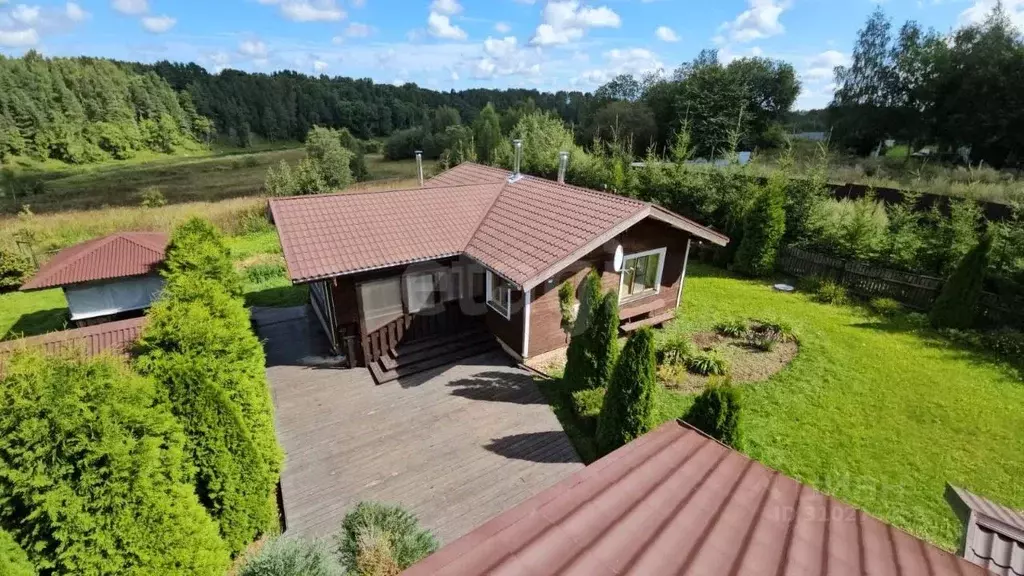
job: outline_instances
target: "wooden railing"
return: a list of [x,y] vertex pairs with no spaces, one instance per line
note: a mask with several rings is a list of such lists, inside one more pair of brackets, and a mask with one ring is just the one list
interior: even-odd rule
[[463,314],[457,301],[452,302],[431,310],[407,315],[396,319],[373,331],[362,336],[362,346],[363,358],[365,365],[374,362],[400,344],[431,337],[454,333],[468,328],[477,320]]

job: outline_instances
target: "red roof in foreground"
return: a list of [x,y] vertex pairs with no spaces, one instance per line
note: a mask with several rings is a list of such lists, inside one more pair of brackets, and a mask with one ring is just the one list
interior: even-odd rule
[[59,252],[42,266],[35,276],[22,286],[20,290],[33,290],[86,282],[150,274],[164,259],[168,238],[166,234],[147,232],[123,232],[95,239],[69,247]]
[[270,205],[292,281],[302,282],[462,254],[466,254],[521,287],[528,289],[648,216],[723,246],[729,239],[701,225],[644,202],[528,176],[509,183],[509,172],[466,162],[427,181],[422,188],[272,199]]
[[106,352],[117,354],[125,354],[140,337],[146,321],[145,316],[130,319],[99,324],[83,328],[57,331],[38,336],[3,342],[0,342],[0,357],[21,349],[39,349],[46,354],[57,354],[68,351],[81,349],[86,355],[91,356]]
[[754,575],[985,575],[986,571],[764,466],[684,425],[671,421],[578,472],[558,484],[498,516],[405,571],[406,576],[441,575],[520,574],[538,576],[557,574],[601,575],[633,574]]

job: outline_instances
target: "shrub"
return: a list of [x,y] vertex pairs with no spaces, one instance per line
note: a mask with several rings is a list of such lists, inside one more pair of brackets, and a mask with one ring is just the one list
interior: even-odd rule
[[274,231],[274,227],[268,217],[266,205],[262,203],[252,208],[245,210],[238,214],[235,229],[243,235],[248,235],[266,233]]
[[30,275],[33,269],[31,261],[15,250],[0,247],[0,293],[18,289]]
[[815,294],[818,290],[824,280],[823,278],[817,275],[809,275],[798,279],[796,283],[796,288],[803,292],[810,294]]
[[32,561],[44,573],[73,574],[223,574],[229,559],[227,550],[188,481],[189,461],[183,450],[184,440],[181,430],[153,383],[130,372],[120,361],[111,357],[83,358],[44,355],[30,351],[17,353],[7,361],[0,387],[0,522],[21,543]]
[[596,272],[590,272],[583,281],[580,290],[580,305],[567,352],[567,361],[563,378],[570,391],[595,387],[593,383],[598,379],[598,375],[601,369],[592,353],[591,339],[593,334],[594,318],[601,303],[600,280]]
[[255,284],[259,284],[278,279],[287,278],[287,272],[284,264],[271,262],[269,263],[260,263],[252,265],[245,269],[245,277],[248,282]]
[[595,368],[593,377],[587,384],[587,388],[597,388],[607,386],[614,368],[618,349],[619,319],[618,294],[614,291],[610,291],[603,296],[595,314],[592,328],[593,333],[588,341]]
[[869,302],[869,308],[874,312],[880,316],[891,318],[896,316],[902,312],[903,308],[902,304],[894,299],[881,297],[879,298],[872,298]]
[[306,138],[305,149],[307,157],[304,162],[309,162],[324,184],[324,187],[311,187],[303,191],[302,178],[298,178],[300,193],[314,193],[324,191],[332,191],[344,189],[352,183],[353,179],[351,164],[354,155],[352,151],[343,147],[338,132],[331,129],[314,126],[308,133]]
[[741,395],[739,389],[728,383],[722,384],[713,384],[708,387],[695,399],[694,403],[685,417],[685,421],[710,436],[736,449],[743,449],[742,412]]
[[741,338],[745,337],[750,328],[748,321],[744,319],[736,319],[728,321],[722,322],[715,326],[715,331],[719,334],[723,336],[735,338]]
[[249,316],[240,299],[232,297],[213,280],[182,276],[171,279],[148,315],[149,320],[138,346],[136,364],[141,373],[152,377],[163,387],[173,412],[182,423],[186,437],[185,450],[197,468],[193,477],[200,499],[220,525],[223,537],[233,552],[241,550],[275,520],[276,510],[271,496],[278,480],[282,458],[273,427],[273,410],[265,374],[263,349],[250,327]]
[[606,454],[649,431],[653,425],[653,414],[656,377],[655,347],[653,332],[648,328],[642,328],[631,335],[616,365],[606,393],[598,421],[596,440],[601,453]]
[[194,216],[179,226],[173,231],[166,253],[163,274],[169,279],[175,275],[190,274],[219,282],[232,296],[240,296],[243,291],[241,279],[235,270],[228,248],[221,234],[209,221]]
[[157,208],[167,204],[167,200],[158,188],[151,186],[144,189],[138,194],[139,201],[139,205],[146,208]]
[[576,307],[575,290],[570,281],[566,281],[560,285],[558,293],[561,319],[560,324],[563,331],[567,334],[571,334],[573,330],[573,325],[576,319],[577,312]]
[[689,371],[701,375],[723,375],[727,373],[729,369],[729,364],[719,350],[707,350],[697,352],[688,358],[686,364]]
[[845,304],[848,300],[847,290],[844,286],[835,281],[830,279],[826,279],[821,282],[814,296],[815,300],[823,303],[837,305]]
[[772,352],[782,340],[781,334],[773,331],[759,331],[753,332],[748,336],[747,341],[752,347],[765,352]]
[[606,392],[606,388],[589,389],[579,390],[572,392],[572,402],[575,413],[582,418],[597,417],[601,410]]
[[785,233],[786,214],[784,209],[786,176],[775,172],[744,218],[743,233],[735,259],[736,270],[752,276],[763,276],[773,272],[780,243]]
[[792,324],[784,320],[778,319],[767,319],[763,318],[756,321],[751,331],[758,333],[773,333],[778,335],[780,341],[784,342],[797,341],[796,332]]
[[276,170],[272,167],[268,168],[263,189],[266,194],[273,196],[293,196],[299,193],[296,180],[291,168],[285,160],[281,160],[280,164]]
[[327,544],[319,540],[308,540],[300,538],[279,538],[268,541],[256,554],[248,556],[239,571],[237,576],[343,576],[345,571]]
[[982,342],[984,347],[1000,355],[1013,360],[1018,361],[1024,360],[1024,333],[1019,331],[1007,328],[1003,328],[995,331],[985,333],[982,338]]
[[[348,569],[364,574],[361,570],[369,567],[394,564],[401,571],[438,549],[438,542],[430,532],[420,527],[417,517],[401,508],[374,502],[361,502],[345,516],[339,532],[335,537],[337,548],[342,564]],[[381,558],[381,552],[386,552],[389,557]]]
[[672,366],[684,365],[690,356],[694,355],[695,349],[688,335],[681,333],[673,333],[661,342],[658,348],[657,354],[660,363],[665,365]]
[[976,319],[978,303],[980,298],[993,240],[992,234],[986,234],[979,243],[964,256],[951,276],[944,285],[930,313],[930,320],[933,326],[964,329],[972,326]]
[[25,552],[18,544],[10,533],[0,529],[0,576],[35,576],[37,573],[35,568],[30,562]]

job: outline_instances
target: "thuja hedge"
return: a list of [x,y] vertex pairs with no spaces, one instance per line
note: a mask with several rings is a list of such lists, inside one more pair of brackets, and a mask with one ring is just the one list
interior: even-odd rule
[[4,364],[4,375],[0,380],[0,514],[0,528],[9,531],[42,574],[116,574],[223,575],[230,557],[213,521],[200,504],[189,480],[190,461],[183,432],[152,381],[132,373],[121,361],[110,357],[86,358],[41,355],[34,351],[18,352]]
[[193,217],[175,229],[167,246],[163,272],[164,276],[168,278],[182,274],[195,275],[212,280],[220,284],[233,296],[241,296],[243,291],[241,278],[234,268],[228,248],[219,230],[208,221],[198,217]]
[[10,533],[4,530],[0,529],[0,576],[35,576],[37,573],[24,551],[14,539]]
[[642,435],[651,429],[655,389],[657,385],[654,337],[651,328],[645,327],[633,333],[628,340],[614,368],[598,419],[596,439],[601,453],[606,454]]
[[149,312],[149,321],[138,346],[136,364],[137,370],[159,382],[166,394],[172,411],[185,429],[185,452],[196,467],[192,477],[200,499],[220,526],[221,535],[232,551],[239,551],[270,526],[276,516],[275,501],[272,497],[281,470],[282,454],[274,434],[272,405],[264,369],[264,357],[261,344],[251,330],[248,315],[241,300],[232,296],[219,283],[197,274],[185,273],[171,276],[161,297]]

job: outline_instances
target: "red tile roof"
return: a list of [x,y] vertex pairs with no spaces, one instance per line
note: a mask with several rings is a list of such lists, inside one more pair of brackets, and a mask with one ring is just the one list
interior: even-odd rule
[[62,250],[43,265],[34,277],[22,286],[20,290],[34,290],[94,281],[150,274],[164,259],[168,238],[166,234],[147,232],[123,232],[88,241]]
[[39,349],[48,354],[56,354],[72,350],[80,349],[90,357],[108,351],[115,354],[126,354],[128,350],[139,338],[146,321],[145,317],[129,319],[99,324],[87,327],[53,332],[38,336],[8,341],[0,343],[0,358],[22,348]]
[[984,567],[993,573],[1003,576],[1024,576],[1024,513],[1002,505],[958,487],[947,485],[946,498],[952,506],[954,511],[964,524],[964,533],[962,554],[968,561]]
[[671,421],[493,519],[410,568],[406,576],[505,574],[653,575],[670,574],[759,576],[766,575],[984,575],[986,571],[768,468],[682,424]]
[[640,201],[528,176],[509,183],[507,171],[466,162],[427,181],[422,189],[296,197],[269,201],[292,281],[301,282],[462,254],[468,255],[526,290],[646,217],[658,219],[717,244],[727,244],[728,238],[682,217]]

